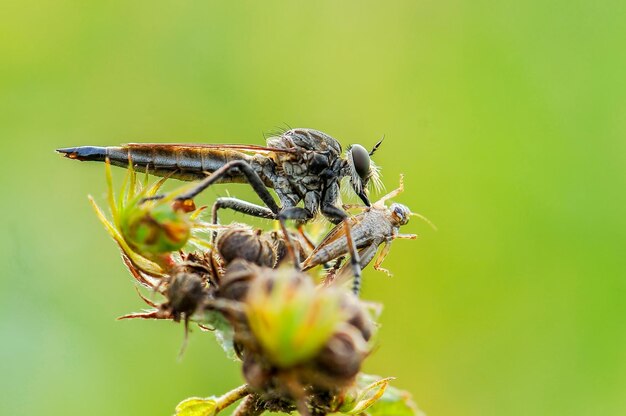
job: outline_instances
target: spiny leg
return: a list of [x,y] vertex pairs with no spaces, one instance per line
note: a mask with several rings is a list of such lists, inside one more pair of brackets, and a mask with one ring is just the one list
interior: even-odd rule
[[192,199],[200,193],[229,173],[234,170],[239,170],[244,176],[253,189],[265,204],[274,214],[278,214],[280,208],[266,187],[262,180],[252,167],[246,161],[240,160],[236,160],[228,163],[218,169],[201,181],[193,188],[189,191],[180,195],[175,199],[180,200]]
[[279,213],[278,218],[285,240],[288,253],[294,263],[295,268],[299,270],[301,269],[300,262],[286,225],[286,220],[295,220],[299,222],[305,222],[312,219],[313,215],[306,209],[299,207],[286,207]]
[[[281,209],[274,199],[262,180],[253,168],[245,161],[241,160],[237,160],[228,163],[215,171],[209,176],[201,181],[193,189],[175,198],[178,200],[194,199],[193,198],[233,170],[238,170],[243,174],[250,185],[255,192],[265,204],[267,208],[248,203],[236,203],[237,199],[232,199],[228,203],[230,208],[247,214],[264,218],[278,219],[285,237],[289,254],[294,261],[295,266],[299,269],[299,263],[292,245],[285,222],[286,219],[304,220],[309,219],[308,215],[305,217],[290,212],[291,208]],[[219,206],[215,210],[215,216]],[[304,211],[309,213],[301,208],[297,208]],[[271,210],[272,215],[268,214]]]
[[[269,208],[247,202],[236,198],[228,197],[220,197],[214,202],[212,209],[212,225],[218,225],[218,210],[223,209],[229,209],[249,215],[267,219],[276,219],[276,216]],[[217,234],[217,229],[212,234],[212,241],[215,241]]]
[[352,237],[351,227],[348,214],[333,205],[326,205],[321,207],[322,213],[328,218],[343,221],[349,253],[354,276],[352,289],[354,294],[358,296],[360,291],[361,279],[361,274],[360,257],[357,249]]

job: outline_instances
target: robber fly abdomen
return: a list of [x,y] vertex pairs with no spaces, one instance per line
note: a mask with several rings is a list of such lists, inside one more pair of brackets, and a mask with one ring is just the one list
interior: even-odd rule
[[[253,157],[243,152],[232,149],[222,149],[192,145],[144,144],[130,144],[118,147],[97,147],[89,146],[59,149],[58,152],[65,154],[67,158],[83,161],[104,161],[108,159],[113,166],[127,167],[131,161],[136,170],[143,172],[147,171],[151,174],[159,176],[170,176],[177,179],[188,181],[201,179],[228,163],[237,160],[241,160],[254,164]],[[219,182],[243,182],[245,178],[240,174],[233,173],[224,176]]]

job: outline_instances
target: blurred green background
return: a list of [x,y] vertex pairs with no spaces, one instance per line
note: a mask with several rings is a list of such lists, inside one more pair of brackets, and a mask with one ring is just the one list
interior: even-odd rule
[[[385,264],[396,277],[366,270],[363,296],[386,304],[378,349],[367,362],[366,372],[397,377],[396,385],[409,390],[428,415],[626,415],[626,216],[626,55],[625,2],[514,1],[356,1],[284,2],[9,0],[0,5],[0,151],[2,277],[0,283],[0,415],[170,415],[176,403],[187,396],[219,394],[243,382],[236,363],[225,360],[211,335],[193,331],[184,360],[176,361],[183,336],[182,327],[166,322],[116,322],[116,316],[143,308],[113,244],[87,204],[87,193],[101,200],[105,189],[102,165],[63,161],[52,149],[76,145],[111,145],[131,141],[189,141],[263,143],[263,133],[281,126],[312,127],[329,133],[346,145],[357,142],[370,147],[384,134],[387,138],[374,159],[382,166],[387,190],[396,187],[399,173],[406,173],[407,192],[397,198],[439,225],[439,233],[414,220],[404,231],[420,233],[418,241],[397,241]],[[227,193],[253,199],[250,191],[240,186],[211,188],[205,201]]]

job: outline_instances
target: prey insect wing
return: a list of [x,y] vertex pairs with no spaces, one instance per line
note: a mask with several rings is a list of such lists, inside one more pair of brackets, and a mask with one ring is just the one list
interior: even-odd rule
[[[306,270],[321,263],[316,262],[314,259],[319,255],[320,251],[327,249],[343,238],[344,242],[341,246],[345,248],[347,244],[346,227],[344,221],[335,226],[314,249],[302,265],[302,269]],[[354,216],[347,219],[348,223],[353,231],[355,227],[358,224],[359,220],[358,216]],[[353,238],[354,236],[354,230],[353,232]]]

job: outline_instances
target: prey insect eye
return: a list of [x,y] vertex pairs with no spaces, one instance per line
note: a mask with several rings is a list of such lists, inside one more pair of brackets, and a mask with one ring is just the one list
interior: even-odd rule
[[356,172],[360,178],[365,179],[369,176],[370,172],[370,158],[369,153],[363,146],[356,144],[351,147],[351,151],[354,168]]
[[405,206],[400,204],[393,204],[392,207],[393,214],[394,214],[398,221],[401,225],[406,225],[409,221],[411,213],[409,209]]

